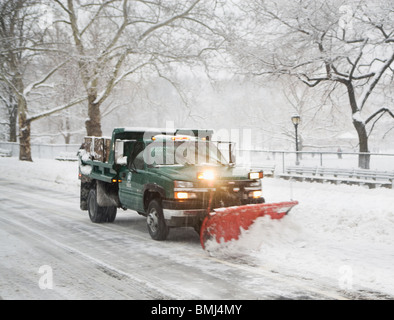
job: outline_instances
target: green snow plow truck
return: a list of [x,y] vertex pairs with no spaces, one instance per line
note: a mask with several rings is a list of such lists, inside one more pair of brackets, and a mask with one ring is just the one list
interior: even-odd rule
[[149,233],[154,240],[165,240],[171,227],[192,227],[199,232],[203,221],[208,211],[221,207],[237,206],[264,202],[261,191],[262,172],[250,172],[243,168],[236,168],[233,163],[232,144],[228,143],[226,158],[219,150],[216,143],[211,141],[213,130],[176,130],[169,132],[159,130],[127,128],[113,129],[112,138],[94,137],[85,137],[85,141],[79,151],[79,176],[81,180],[80,206],[82,210],[87,210],[91,221],[96,223],[113,222],[118,208],[133,210],[146,217]]

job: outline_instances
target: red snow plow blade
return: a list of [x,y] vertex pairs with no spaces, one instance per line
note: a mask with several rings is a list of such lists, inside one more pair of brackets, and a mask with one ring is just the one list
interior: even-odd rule
[[238,239],[242,229],[247,230],[257,218],[267,215],[271,216],[272,219],[282,219],[294,206],[298,204],[298,201],[290,201],[288,202],[256,204],[216,209],[205,218],[202,225],[200,236],[201,245],[205,250],[205,243],[209,240],[215,238],[219,244],[222,240],[226,242],[234,239]]

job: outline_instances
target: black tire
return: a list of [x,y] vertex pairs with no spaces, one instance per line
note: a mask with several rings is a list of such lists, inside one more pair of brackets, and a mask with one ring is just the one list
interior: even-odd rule
[[105,207],[106,209],[106,218],[107,218],[106,222],[113,223],[115,220],[117,213],[117,208],[114,206],[110,206],[112,207]]
[[198,221],[198,223],[193,227],[195,231],[196,231],[199,236],[201,232],[202,222],[203,221]]
[[80,209],[84,211],[86,211],[88,208],[88,199],[90,188],[90,184],[88,183],[81,182],[80,191]]
[[150,203],[148,207],[147,214],[147,225],[149,233],[153,240],[162,241],[166,239],[169,233],[169,229],[166,224],[164,219],[163,210],[161,204],[158,200],[154,199]]
[[91,189],[88,196],[87,207],[90,219],[93,223],[114,222],[114,221],[116,217],[117,208],[113,206],[109,207],[102,207],[97,204],[97,200],[96,191],[95,189]]

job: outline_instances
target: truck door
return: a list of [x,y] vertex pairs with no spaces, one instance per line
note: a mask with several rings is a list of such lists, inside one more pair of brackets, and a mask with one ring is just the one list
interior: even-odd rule
[[125,153],[128,157],[127,166],[122,167],[120,174],[122,181],[119,185],[119,191],[120,201],[128,207],[129,209],[141,212],[144,212],[143,197],[143,189],[146,182],[145,164],[143,158],[144,142],[131,142],[125,145]]

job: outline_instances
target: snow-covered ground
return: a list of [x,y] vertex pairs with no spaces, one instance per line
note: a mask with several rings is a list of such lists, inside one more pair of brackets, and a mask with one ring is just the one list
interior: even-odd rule
[[358,186],[338,185],[303,182],[292,182],[276,179],[264,179],[263,190],[268,203],[291,199],[299,201],[299,205],[293,208],[289,215],[280,221],[267,218],[259,218],[251,228],[243,234],[240,240],[231,243],[218,245],[212,242],[210,250],[215,254],[230,255],[245,255],[257,265],[269,266],[273,270],[310,279],[319,278],[338,285],[341,289],[350,290],[359,287],[370,290],[394,295],[394,190],[386,189],[369,189]]
[[[205,254],[218,259],[233,261],[242,261],[253,267],[268,270],[299,279],[303,279],[307,282],[316,280],[338,288],[341,292],[351,292],[355,290],[373,293],[375,297],[394,297],[394,189],[369,189],[358,186],[336,185],[305,182],[291,182],[284,180],[265,178],[263,182],[263,191],[267,202],[285,201],[291,199],[297,200],[301,203],[294,208],[288,216],[279,221],[260,218],[249,230],[244,231],[240,239],[225,244],[209,243]],[[0,169],[4,178],[21,181],[39,181],[40,186],[79,195],[78,167],[76,162],[67,162],[39,159],[31,163],[21,162],[14,158],[0,158]]]

